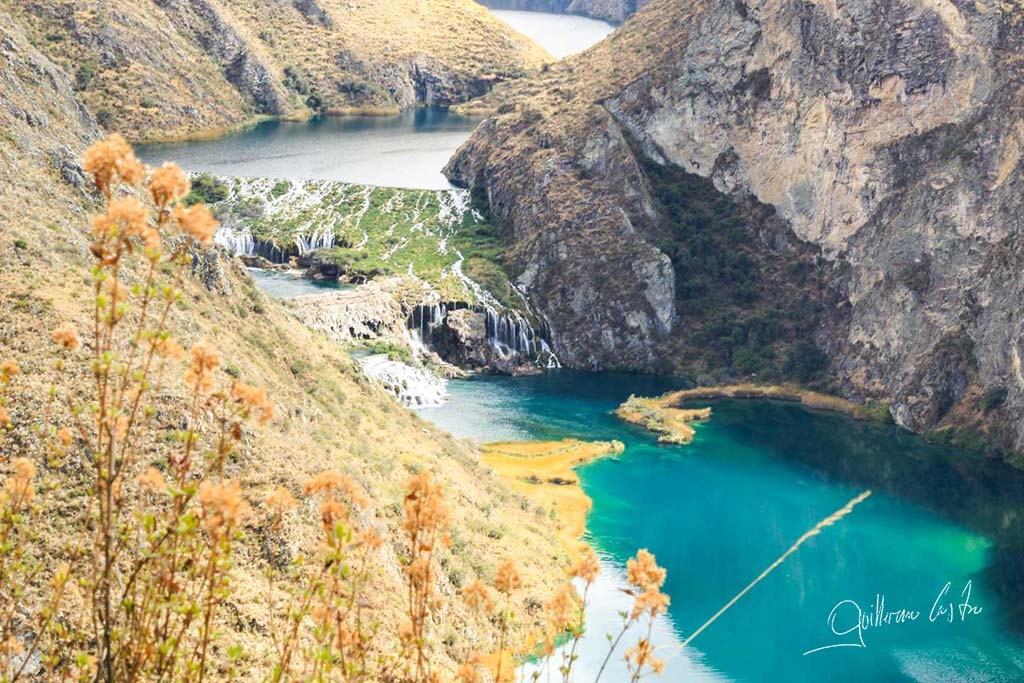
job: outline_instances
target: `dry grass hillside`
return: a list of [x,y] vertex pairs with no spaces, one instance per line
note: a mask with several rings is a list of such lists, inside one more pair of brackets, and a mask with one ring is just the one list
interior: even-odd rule
[[134,140],[153,140],[214,134],[261,117],[305,117],[315,113],[383,113],[418,104],[452,104],[482,95],[495,83],[536,71],[550,57],[534,43],[508,27],[472,0],[249,0],[159,0],[153,3],[130,0],[4,0],[0,7],[6,8],[34,45],[68,73],[79,96],[108,130],[117,130]]
[[[228,642],[242,643],[244,671],[260,665],[269,649],[270,625],[263,570],[276,553],[313,555],[321,520],[313,502],[300,496],[303,481],[328,468],[348,474],[369,492],[374,504],[360,516],[359,524],[379,530],[384,539],[373,581],[373,608],[388,630],[397,629],[403,582],[401,559],[405,553],[400,530],[404,485],[412,474],[429,469],[444,486],[456,521],[450,550],[444,550],[437,590],[446,599],[430,645],[448,668],[462,647],[468,616],[458,589],[478,576],[491,583],[502,555],[516,556],[524,575],[516,628],[520,634],[538,615],[540,602],[553,592],[566,558],[557,541],[545,531],[547,512],[508,490],[480,460],[478,451],[435,430],[363,379],[340,348],[303,326],[284,306],[257,290],[241,269],[225,260],[214,292],[196,279],[186,277],[184,298],[172,317],[173,335],[187,347],[204,338],[223,351],[222,374],[265,386],[277,411],[274,422],[245,433],[240,450],[231,457],[226,475],[239,479],[257,509],[263,496],[282,484],[304,502],[281,530],[249,522],[234,571],[234,588],[221,626]],[[86,230],[97,203],[75,161],[85,144],[96,137],[97,129],[58,69],[30,46],[24,36],[0,13],[0,190],[0,360],[15,360],[23,370],[8,406],[14,427],[3,443],[5,450],[32,438],[24,426],[41,407],[50,379],[50,331],[65,320],[91,330],[90,256]],[[63,464],[38,463],[43,537],[54,554],[82,492],[82,468],[69,461]],[[84,362],[70,368],[73,391],[84,390],[92,378]],[[183,403],[182,387],[168,385],[159,398],[161,407]]]

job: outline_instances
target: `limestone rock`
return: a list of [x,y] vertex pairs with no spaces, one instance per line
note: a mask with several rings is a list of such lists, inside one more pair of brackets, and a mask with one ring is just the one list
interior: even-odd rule
[[[862,0],[844,2],[654,0],[606,42],[550,68],[539,80],[507,89],[501,105],[448,165],[449,177],[486,195],[495,217],[503,223],[530,299],[551,324],[561,360],[577,367],[616,367],[731,375],[808,370],[802,361],[824,353],[822,382],[850,398],[891,401],[898,422],[919,431],[950,427],[984,433],[1002,450],[1024,450],[1024,380],[1020,368],[1024,328],[1019,302],[1024,291],[1024,195],[1021,191],[1024,112],[1024,9],[1020,4]],[[986,409],[983,397],[1006,389],[1005,399]],[[703,277],[716,262],[731,276]],[[674,311],[668,316],[665,292],[672,287]],[[672,260],[674,283],[668,279],[663,258]]]

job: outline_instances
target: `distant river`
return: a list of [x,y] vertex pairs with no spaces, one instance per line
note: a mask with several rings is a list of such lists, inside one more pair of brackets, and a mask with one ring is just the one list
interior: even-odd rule
[[609,35],[616,28],[607,22],[578,16],[553,14],[549,13],[491,9],[493,13],[519,32],[534,40],[556,58],[560,59],[587,49]]
[[145,145],[138,149],[139,156],[145,163],[154,164],[167,160],[178,162],[186,170],[232,176],[285,178],[294,180],[321,179],[373,185],[423,189],[445,189],[451,187],[441,170],[456,148],[466,140],[481,119],[456,115],[441,108],[420,108],[389,117],[361,116],[317,118],[308,122],[265,122],[245,131],[213,140]]
[[[587,619],[588,635],[577,667],[580,681],[592,681],[607,646],[603,635],[617,630],[617,611],[628,608],[629,598],[621,593],[625,561],[639,548],[648,547],[668,570],[669,615],[653,639],[669,662],[661,682],[730,681],[761,683],[1021,682],[1024,678],[1024,643],[1019,635],[1024,608],[1024,525],[1021,512],[1024,472],[971,454],[930,446],[903,430],[807,411],[793,404],[762,401],[718,401],[690,446],[661,446],[649,433],[619,421],[608,412],[632,393],[649,395],[673,389],[673,381],[640,376],[557,371],[544,376],[518,379],[491,377],[449,382],[450,402],[418,414],[455,434],[481,442],[511,439],[619,439],[627,446],[624,454],[580,468],[582,484],[595,503],[588,521],[589,542],[601,553],[605,569]],[[866,488],[875,492],[844,519],[812,538],[685,648],[679,644],[814,525]],[[875,623],[875,614],[905,610],[919,613],[914,620]],[[601,683],[626,683],[620,651]],[[836,605],[835,629],[847,635],[832,634],[827,619]],[[843,645],[805,655],[809,650],[830,645]],[[961,604],[971,604],[961,619]],[[962,593],[970,581],[969,601]]]

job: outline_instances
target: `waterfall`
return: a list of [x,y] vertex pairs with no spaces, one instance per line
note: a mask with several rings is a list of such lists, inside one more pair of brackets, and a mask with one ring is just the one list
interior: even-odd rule
[[227,249],[237,256],[258,256],[264,258],[273,263],[287,263],[290,258],[289,250],[273,243],[255,239],[248,229],[239,229],[227,227],[222,227],[215,232],[214,241]]
[[360,359],[360,364],[365,374],[389,392],[398,397],[403,405],[410,408],[436,407],[443,404],[448,396],[446,382],[428,370],[415,367],[389,359],[387,355],[379,354]]
[[413,350],[418,354],[429,351],[432,331],[435,327],[446,325],[449,311],[469,308],[485,315],[485,334],[486,342],[500,359],[519,358],[537,362],[548,368],[557,368],[561,365],[548,344],[547,324],[542,324],[540,330],[535,329],[526,317],[514,310],[503,312],[491,306],[471,306],[464,302],[440,302],[414,306],[407,319],[407,329]]
[[255,241],[250,232],[246,229],[237,230],[232,228],[222,227],[216,231],[214,238],[214,242],[224,247],[236,255],[255,255]]
[[304,234],[297,234],[295,237],[295,243],[300,255],[304,255],[312,251],[320,249],[329,249],[333,247],[335,243],[335,234],[333,229],[328,229],[316,228],[308,236]]

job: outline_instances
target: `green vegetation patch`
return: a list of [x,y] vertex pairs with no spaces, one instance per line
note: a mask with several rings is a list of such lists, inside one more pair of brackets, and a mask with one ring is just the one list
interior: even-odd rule
[[193,194],[214,205],[218,216],[231,226],[247,228],[257,240],[274,244],[296,256],[302,251],[348,280],[363,281],[376,277],[410,273],[434,286],[445,298],[476,303],[479,298],[472,285],[467,285],[460,273],[472,279],[506,307],[520,307],[503,263],[503,244],[495,228],[476,207],[467,192],[460,190],[431,191],[376,187],[327,181],[293,181],[243,178],[225,181],[203,175],[193,178]]
[[739,377],[754,377],[763,382],[794,380],[808,387],[825,389],[828,358],[811,340],[820,322],[828,292],[825,267],[814,248],[798,241],[772,208],[748,199],[737,200],[720,192],[709,179],[687,172],[678,166],[661,164],[641,156],[644,170],[665,220],[656,245],[672,259],[676,279],[677,307],[687,334],[668,343],[676,345],[662,355],[676,365],[660,370],[686,374],[714,374],[713,381]]

